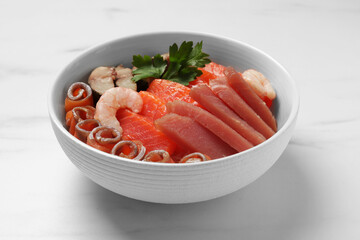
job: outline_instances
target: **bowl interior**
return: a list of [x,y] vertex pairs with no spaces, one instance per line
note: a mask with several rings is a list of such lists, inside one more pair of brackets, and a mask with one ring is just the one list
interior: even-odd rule
[[174,43],[180,44],[184,41],[191,41],[196,42],[203,41],[203,51],[209,54],[211,59],[216,62],[226,66],[232,66],[239,71],[243,71],[250,68],[256,69],[261,72],[268,78],[275,89],[277,94],[277,98],[273,105],[273,111],[278,123],[279,130],[283,127],[298,104],[297,93],[292,79],[282,66],[266,54],[246,44],[230,39],[207,34],[193,33],[153,33],[151,34],[145,34],[114,40],[94,47],[84,52],[69,64],[60,74],[54,84],[50,96],[50,114],[55,122],[59,125],[65,126],[65,122],[64,101],[68,87],[74,82],[79,81],[87,82],[87,79],[93,69],[99,66],[114,66],[120,64],[131,68],[132,56],[138,54],[151,56],[159,53],[161,54],[167,52],[170,45]]

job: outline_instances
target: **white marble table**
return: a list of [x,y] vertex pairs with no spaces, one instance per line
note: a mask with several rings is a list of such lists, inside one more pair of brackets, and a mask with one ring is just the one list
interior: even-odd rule
[[[360,73],[360,2],[356,0],[350,1],[294,1],[276,0],[254,3],[250,1],[146,1],[15,1],[0,1],[0,219],[0,239],[150,239],[215,239],[314,239],[319,240],[360,239]],[[181,205],[164,205],[141,202],[117,195],[100,187],[85,177],[67,158],[59,146],[51,129],[47,111],[47,92],[58,71],[85,48],[103,41],[135,33],[157,31],[163,30],[186,30],[208,32],[223,35],[249,43],[267,52],[285,66],[296,80],[301,94],[301,105],[299,119],[291,142],[276,164],[262,177],[242,190],[221,198],[201,203]]]

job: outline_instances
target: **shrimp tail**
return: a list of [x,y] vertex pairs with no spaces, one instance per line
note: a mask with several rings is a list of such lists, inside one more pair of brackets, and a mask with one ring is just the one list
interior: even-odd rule
[[142,98],[139,93],[133,90],[128,88],[118,87],[113,87],[115,88],[108,89],[100,98],[96,106],[95,116],[94,118],[98,120],[103,126],[113,127],[121,133],[123,132],[119,122],[116,117],[117,110],[126,108],[136,113],[140,112],[142,110],[143,102]]

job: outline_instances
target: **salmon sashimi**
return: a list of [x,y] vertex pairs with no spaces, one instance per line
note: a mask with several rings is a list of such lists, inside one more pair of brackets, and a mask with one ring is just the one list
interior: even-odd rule
[[116,116],[123,130],[123,139],[128,140],[137,140],[141,142],[146,149],[147,153],[154,150],[165,150],[171,155],[174,151],[177,145],[161,132],[155,128],[153,122],[146,118],[146,117],[130,111],[126,109],[122,109],[117,112]]
[[266,140],[264,136],[258,132],[242,119],[234,112],[228,107],[226,105],[222,100],[217,97],[206,84],[196,86],[191,89],[190,96],[192,97],[203,106],[210,112],[219,118],[240,134],[251,143],[256,146]]
[[192,119],[188,117],[181,116],[177,114],[173,113],[169,113],[155,121],[155,126],[159,129],[180,146],[193,152],[199,152],[208,155],[211,159],[219,158],[234,154],[236,153],[236,150],[232,148],[215,135]]
[[204,70],[219,77],[220,77],[224,76],[224,72],[226,68],[225,66],[218,64],[214,62],[211,62],[211,63],[204,65],[206,66],[202,69]]
[[277,126],[275,118],[270,110],[262,100],[253,90],[246,81],[245,81],[240,73],[236,72],[234,68],[229,67],[224,71],[226,78],[227,76],[228,81],[231,86],[245,101],[275,132],[277,131]]
[[166,114],[166,107],[164,102],[159,98],[150,92],[144,91],[140,91],[139,93],[143,100],[143,105],[142,110],[138,113],[148,118],[149,120],[153,121],[161,117]]
[[191,89],[179,83],[163,79],[156,79],[152,81],[147,90],[148,92],[152,93],[166,103],[169,102],[176,100],[179,100],[187,102],[196,104],[195,100],[191,98],[189,94],[190,90]]
[[213,92],[235,112],[244,120],[257,131],[263,135],[267,139],[271,137],[275,132],[258,116],[255,112],[237,93],[228,83],[226,77],[221,77],[217,79],[211,79],[209,85]]
[[167,111],[170,112],[175,113],[179,115],[189,117],[194,120],[217,136],[230,146],[235,149],[239,152],[246,150],[254,146],[253,145],[233,129],[226,124],[214,115],[203,109],[182,101],[175,101],[167,103]]
[[193,86],[201,84],[209,84],[209,80],[217,78],[217,76],[216,75],[205,70],[200,68],[201,69],[198,69],[202,71],[202,75],[201,75],[194,80],[189,83],[188,87],[192,88]]

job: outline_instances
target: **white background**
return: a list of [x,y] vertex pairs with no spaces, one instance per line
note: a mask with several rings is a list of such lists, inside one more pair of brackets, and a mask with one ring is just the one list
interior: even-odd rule
[[[176,239],[318,239],[322,240],[343,239],[360,239],[360,73],[360,2],[356,0],[348,1],[288,1],[282,0],[260,1],[156,1],[7,1],[1,0],[0,5],[0,231],[0,239],[147,239],[151,240]],[[85,177],[66,157],[57,142],[51,128],[47,111],[47,93],[59,70],[86,48],[103,41],[137,33],[167,30],[188,30],[214,33],[246,42],[268,53],[285,66],[296,81],[301,95],[301,105],[296,129],[288,147],[278,161],[268,172],[255,182],[243,189],[221,198],[201,203],[181,205],[164,205],[141,202],[117,195],[100,187]]]

